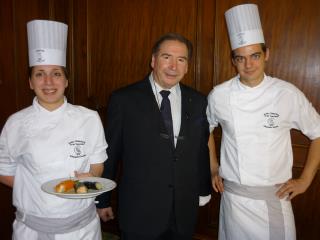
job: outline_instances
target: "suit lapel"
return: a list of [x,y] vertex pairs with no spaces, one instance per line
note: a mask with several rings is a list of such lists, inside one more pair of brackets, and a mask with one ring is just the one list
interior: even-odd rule
[[147,76],[142,82],[141,86],[141,90],[143,93],[145,97],[144,99],[147,101],[142,104],[146,104],[155,111],[157,110],[160,113],[157,100],[153,92],[152,87],[150,83],[149,77]]
[[183,144],[188,135],[188,120],[189,122],[191,112],[190,111],[190,106],[192,102],[192,99],[187,92],[186,88],[180,82],[181,96],[181,124],[179,134],[177,141],[176,148],[176,152],[177,152],[181,151]]

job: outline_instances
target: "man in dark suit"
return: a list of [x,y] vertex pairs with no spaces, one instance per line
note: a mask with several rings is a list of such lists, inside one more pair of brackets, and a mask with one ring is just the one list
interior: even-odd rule
[[[192,239],[199,203],[209,201],[211,188],[208,146],[209,127],[206,116],[207,98],[198,92],[180,83],[188,69],[188,65],[192,55],[192,43],[180,34],[171,33],[163,36],[157,41],[153,48],[151,67],[153,72],[143,80],[114,92],[109,100],[106,130],[108,160],[105,164],[104,178],[115,179],[118,163],[122,159],[122,169],[118,188],[119,194],[119,222],[123,240],[129,240]],[[101,218],[105,221],[114,218],[110,203],[110,193],[102,195],[99,199],[98,212]]]

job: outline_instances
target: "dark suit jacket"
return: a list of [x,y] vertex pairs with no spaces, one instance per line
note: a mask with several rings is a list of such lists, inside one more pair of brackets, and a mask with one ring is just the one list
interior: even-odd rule
[[[207,101],[205,96],[194,90],[180,83],[181,93],[181,126],[176,148],[172,144],[167,136],[167,132],[155,97],[152,90],[148,77],[143,80],[114,92],[109,101],[106,130],[106,135],[108,146],[108,158],[106,162],[103,177],[114,179],[117,171],[118,161],[122,160],[122,171],[118,187],[119,194],[118,213],[120,227],[122,231],[144,234],[158,234],[166,229],[173,206],[178,230],[182,233],[192,234],[196,222],[199,199],[199,195],[206,196],[211,192],[208,144],[209,129],[206,114]],[[110,193],[99,196],[99,208],[107,207],[110,203]]]

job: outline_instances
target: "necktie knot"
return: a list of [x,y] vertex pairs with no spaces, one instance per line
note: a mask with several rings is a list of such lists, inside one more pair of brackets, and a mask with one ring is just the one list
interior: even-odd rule
[[167,99],[170,93],[171,92],[167,90],[163,90],[161,91],[160,92],[160,93],[162,97],[162,98]]

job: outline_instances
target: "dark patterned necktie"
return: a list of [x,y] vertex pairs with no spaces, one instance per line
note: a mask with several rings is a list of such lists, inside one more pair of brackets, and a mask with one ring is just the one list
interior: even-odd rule
[[161,113],[166,127],[168,132],[169,138],[173,145],[174,147],[174,143],[173,126],[171,110],[170,101],[168,97],[170,93],[170,91],[165,90],[161,90],[160,93],[162,97],[162,100],[160,108]]

